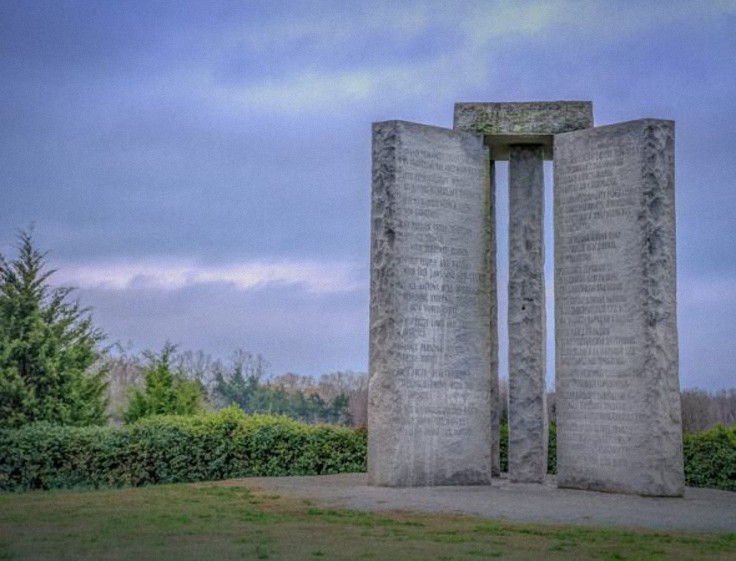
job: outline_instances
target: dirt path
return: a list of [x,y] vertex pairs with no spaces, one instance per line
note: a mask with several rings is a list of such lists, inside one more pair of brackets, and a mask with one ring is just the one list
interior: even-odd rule
[[488,518],[551,524],[570,524],[655,529],[668,529],[699,532],[736,532],[736,493],[706,489],[687,488],[684,498],[652,498],[563,489],[558,489],[551,478],[547,484],[513,484],[504,479],[495,479],[490,487],[383,488],[367,486],[366,474],[345,474],[330,476],[252,478],[222,482],[227,485],[247,485],[310,500],[326,506],[370,511],[401,510],[428,512],[462,513]]

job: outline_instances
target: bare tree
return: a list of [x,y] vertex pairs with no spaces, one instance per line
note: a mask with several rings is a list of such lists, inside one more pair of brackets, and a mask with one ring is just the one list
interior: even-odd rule
[[499,406],[500,404],[499,419],[500,423],[508,423],[509,395],[509,382],[507,377],[500,377],[499,382]]
[[693,388],[681,391],[681,402],[683,426],[683,432],[701,431],[706,430],[718,424],[729,426],[736,424],[736,389],[722,390],[714,393],[698,388]]
[[728,390],[720,390],[714,395],[713,404],[713,415],[716,422],[729,426],[736,424],[736,389],[733,388]]
[[368,374],[364,372],[338,371],[333,373],[323,374],[320,378],[317,387],[321,397],[327,401],[332,401],[341,394],[349,398],[349,409],[352,425],[356,427],[365,427],[367,422],[368,380]]
[[299,391],[307,393],[311,393],[314,389],[315,383],[313,378],[308,376],[296,374],[296,373],[290,372],[276,376],[272,381],[272,385],[279,387],[288,393]]
[[547,408],[548,420],[551,424],[556,422],[556,394],[555,390],[547,390]]
[[102,359],[108,371],[107,378],[108,407],[107,412],[110,416],[111,423],[120,426],[123,422],[123,412],[127,405],[131,388],[143,384],[144,363],[141,356],[133,353],[130,344],[125,347],[118,343],[111,352]]
[[196,381],[203,385],[204,387],[208,387],[212,382],[214,367],[214,361],[210,355],[201,350],[197,351],[188,350],[177,354],[175,361],[175,367],[191,380]]

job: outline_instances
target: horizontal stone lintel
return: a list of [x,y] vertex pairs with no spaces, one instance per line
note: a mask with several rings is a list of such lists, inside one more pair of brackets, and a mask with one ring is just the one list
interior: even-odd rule
[[466,102],[456,103],[454,109],[454,129],[484,135],[493,160],[508,160],[509,146],[521,144],[535,144],[544,146],[544,159],[553,159],[553,135],[561,133],[590,128],[594,126],[592,101],[552,101],[550,102]]

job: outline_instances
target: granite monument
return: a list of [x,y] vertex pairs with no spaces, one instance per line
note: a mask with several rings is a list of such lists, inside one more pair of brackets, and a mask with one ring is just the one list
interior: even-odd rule
[[675,300],[674,123],[651,119],[594,128],[590,101],[508,103],[457,103],[453,130],[401,121],[376,122],[373,129],[369,415],[369,481],[376,485],[404,486],[488,483],[499,472],[495,161],[509,160],[509,478],[516,482],[543,482],[547,471],[547,431],[545,356],[544,211],[543,159],[554,160],[555,326],[557,404],[558,484],[564,487],[667,496],[683,494],[683,478]]

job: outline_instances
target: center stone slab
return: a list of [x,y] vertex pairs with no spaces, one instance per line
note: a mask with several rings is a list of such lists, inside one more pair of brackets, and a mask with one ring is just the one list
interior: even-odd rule
[[509,430],[508,461],[509,479],[513,482],[543,482],[547,472],[548,426],[546,402],[546,341],[544,260],[544,191],[542,146],[520,145],[511,147],[509,171],[509,262],[508,307],[509,407],[508,422]]
[[390,121],[373,124],[373,177],[372,202],[368,465],[369,484],[387,486],[421,486],[491,484],[491,321],[491,241],[491,211],[488,151],[479,135],[401,121]]
[[[546,355],[546,344],[544,273],[544,196],[543,159],[553,159],[553,135],[593,127],[592,101],[545,101],[540,102],[472,102],[455,104],[454,129],[481,134],[490,151],[492,171],[496,160],[509,160],[509,296],[508,300],[509,368],[509,445],[508,450],[509,480],[519,482],[543,482],[547,469]],[[492,424],[494,466],[499,465],[499,428],[496,413],[501,408],[494,402]],[[497,360],[493,359],[492,386],[498,388]],[[494,275],[491,279],[494,294],[496,289]]]

